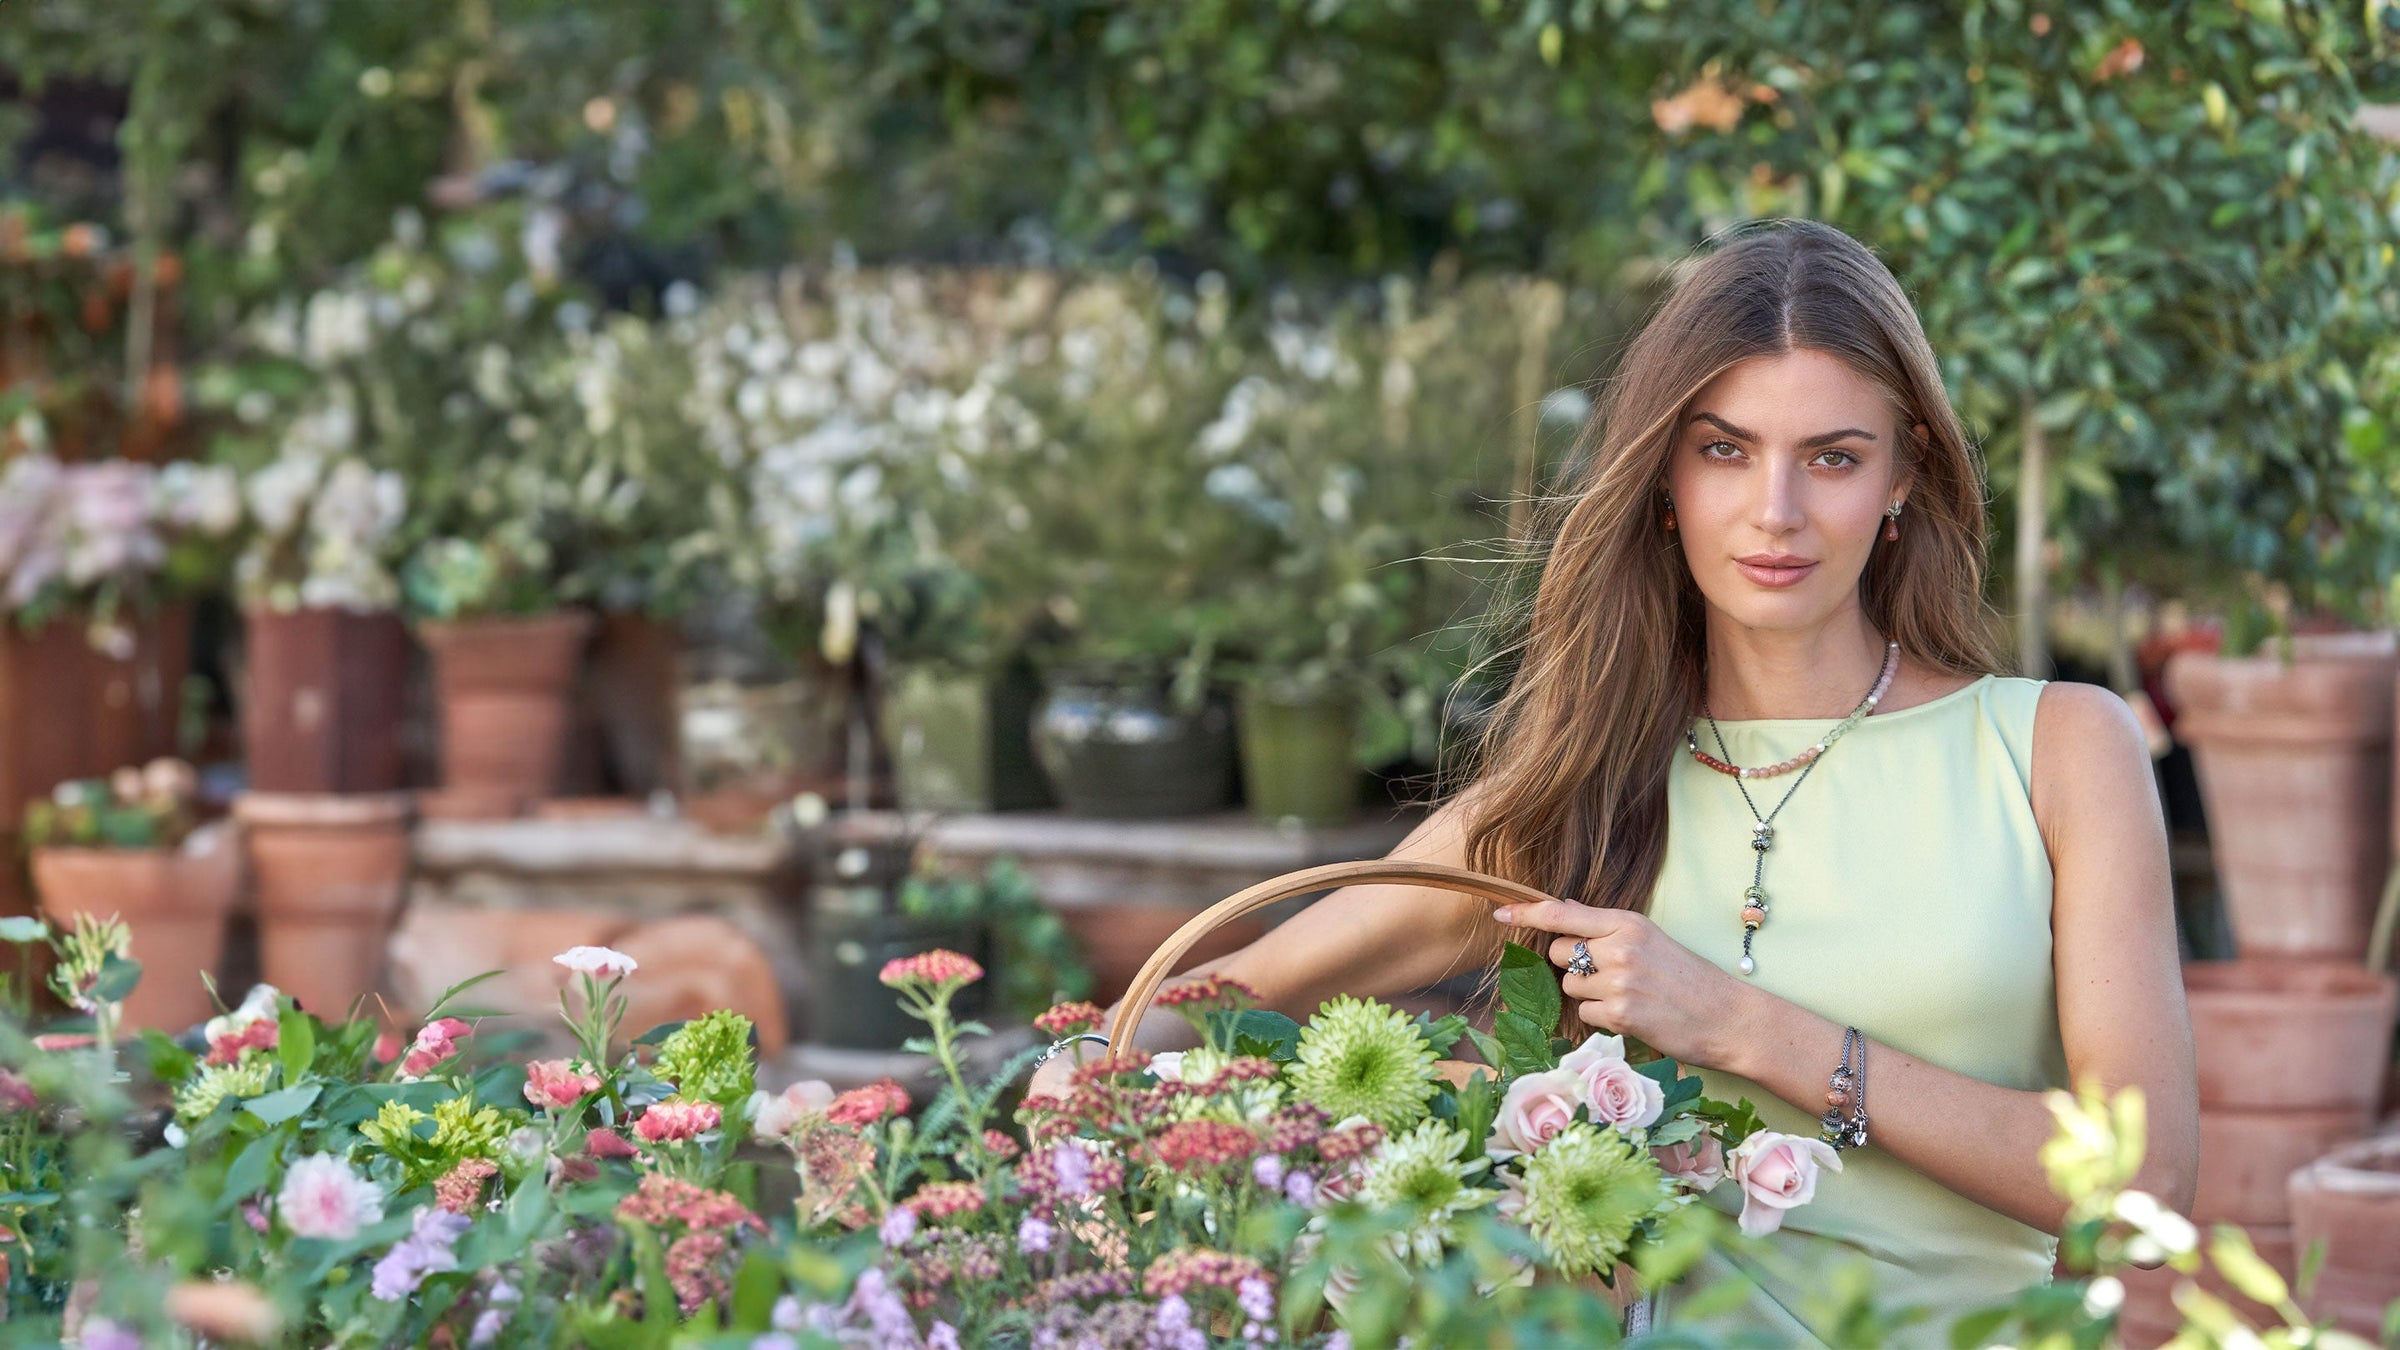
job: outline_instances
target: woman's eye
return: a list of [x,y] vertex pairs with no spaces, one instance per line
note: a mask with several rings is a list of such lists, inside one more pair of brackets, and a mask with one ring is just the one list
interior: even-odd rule
[[[1704,444],[1699,451],[1703,457],[1714,459],[1726,459],[1741,453],[1739,448],[1730,442],[1722,440],[1716,440]],[[1720,449],[1731,451],[1732,455],[1717,454]]]
[[1846,451],[1838,450],[1828,450],[1819,457],[1821,462],[1828,461],[1834,461],[1831,467],[1844,467],[1859,462],[1858,457]]

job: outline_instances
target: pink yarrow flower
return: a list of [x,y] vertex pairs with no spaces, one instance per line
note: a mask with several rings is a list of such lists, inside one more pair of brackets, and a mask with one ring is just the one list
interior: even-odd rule
[[651,1106],[635,1123],[634,1131],[643,1141],[654,1144],[684,1141],[716,1128],[721,1122],[721,1109],[713,1103],[668,1101]]
[[576,946],[554,957],[554,963],[574,972],[603,980],[617,979],[638,970],[638,962],[627,954],[603,946]]
[[883,965],[878,978],[883,985],[897,988],[910,983],[920,983],[936,987],[961,987],[983,977],[984,971],[980,964],[965,955],[945,949],[933,950],[895,959]]
[[602,1082],[598,1075],[580,1068],[580,1062],[561,1059],[528,1062],[524,1096],[533,1106],[555,1110],[567,1109],[600,1090]]
[[460,1019],[445,1017],[430,1023],[420,1030],[402,1061],[401,1072],[407,1078],[421,1078],[443,1063],[461,1053],[456,1039],[471,1033],[469,1025]]
[[1822,1140],[1763,1130],[1751,1134],[1733,1149],[1728,1159],[1730,1177],[1743,1189],[1743,1208],[1738,1222],[1742,1232],[1755,1236],[1777,1231],[1787,1210],[1811,1201],[1821,1169],[1842,1170],[1843,1165],[1836,1151]]
[[315,1154],[293,1163],[277,1196],[276,1213],[287,1229],[297,1236],[341,1240],[354,1237],[360,1229],[383,1218],[384,1198],[379,1186],[359,1174],[344,1160],[331,1154]]

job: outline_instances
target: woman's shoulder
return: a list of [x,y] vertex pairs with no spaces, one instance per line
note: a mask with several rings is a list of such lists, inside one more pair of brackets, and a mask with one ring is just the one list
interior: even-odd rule
[[2136,713],[2123,697],[2103,686],[2070,681],[2027,681],[2038,686],[2031,739],[2030,788],[2035,814],[2047,833],[2061,813],[2123,804],[2107,800],[2154,790],[2147,738]]

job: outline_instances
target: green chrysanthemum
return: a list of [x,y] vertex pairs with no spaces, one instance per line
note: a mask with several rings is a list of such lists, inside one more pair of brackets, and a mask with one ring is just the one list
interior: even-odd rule
[[1404,1129],[1425,1117],[1436,1086],[1434,1051],[1408,1015],[1382,1004],[1343,996],[1326,1002],[1300,1034],[1296,1063],[1289,1072],[1295,1095],[1322,1108],[1337,1121],[1356,1115],[1369,1119],[1389,1132]]
[[1568,1126],[1526,1161],[1523,1178],[1524,1203],[1517,1216],[1544,1246],[1559,1271],[1572,1276],[1609,1271],[1625,1253],[1638,1223],[1669,1198],[1664,1180],[1649,1152],[1617,1132],[1578,1121]]
[[1439,1261],[1459,1215],[1499,1198],[1499,1192],[1474,1185],[1474,1176],[1490,1164],[1485,1156],[1466,1157],[1469,1141],[1465,1134],[1438,1121],[1425,1120],[1408,1133],[1389,1140],[1369,1165],[1356,1197],[1363,1205],[1407,1216],[1407,1226],[1393,1238],[1394,1254],[1428,1264]]
[[755,1068],[751,1042],[752,1020],[736,1012],[720,1010],[686,1022],[663,1041],[654,1068],[659,1077],[675,1083],[682,1098],[710,1101],[729,1111],[747,1102],[754,1088]]
[[175,1114],[179,1121],[195,1122],[207,1116],[222,1100],[253,1097],[265,1092],[276,1062],[262,1054],[247,1054],[234,1064],[203,1067],[175,1093]]

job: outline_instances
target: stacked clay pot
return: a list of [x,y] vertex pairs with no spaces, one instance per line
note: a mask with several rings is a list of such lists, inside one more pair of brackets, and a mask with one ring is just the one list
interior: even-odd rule
[[2400,1133],[2386,1133],[2376,1138],[2343,1146],[2295,1172],[2288,1183],[2296,1239],[2303,1251],[2321,1242],[2325,1255],[2316,1280],[2301,1299],[2306,1313],[2371,1341],[2378,1340],[2390,1306],[2400,1298]]

